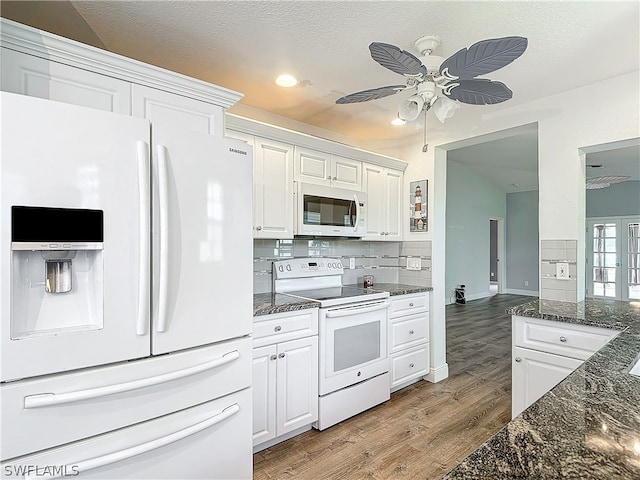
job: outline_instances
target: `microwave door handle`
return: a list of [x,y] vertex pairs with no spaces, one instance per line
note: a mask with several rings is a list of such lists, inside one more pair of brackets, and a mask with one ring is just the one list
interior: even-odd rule
[[358,198],[357,194],[354,194],[355,211],[356,211],[355,219],[354,232],[356,232],[357,234],[359,224],[360,212],[360,210]]

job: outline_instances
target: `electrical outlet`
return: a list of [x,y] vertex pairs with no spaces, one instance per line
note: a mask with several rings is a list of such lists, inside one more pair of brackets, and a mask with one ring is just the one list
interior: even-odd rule
[[557,263],[556,264],[556,279],[561,280],[568,280],[570,279],[569,272],[569,264],[566,262],[559,262]]
[[355,269],[356,267],[356,265],[355,258],[351,257],[353,258],[349,258],[349,269]]
[[419,257],[407,257],[407,261],[406,268],[408,270],[421,270],[421,258]]
[[524,285],[525,287],[529,286],[529,282],[528,281],[524,281]]

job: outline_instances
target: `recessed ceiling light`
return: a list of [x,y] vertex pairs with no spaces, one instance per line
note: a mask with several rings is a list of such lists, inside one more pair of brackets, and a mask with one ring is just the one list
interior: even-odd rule
[[403,119],[399,117],[395,117],[390,123],[395,126],[401,126],[406,124],[406,121]]
[[282,87],[292,87],[297,85],[299,80],[295,77],[289,74],[282,74],[277,77],[275,81],[277,85],[281,86]]
[[513,183],[510,185],[516,188],[521,186],[520,185],[519,183],[518,183]]
[[589,164],[588,163],[587,168],[603,168],[603,165],[601,164]]

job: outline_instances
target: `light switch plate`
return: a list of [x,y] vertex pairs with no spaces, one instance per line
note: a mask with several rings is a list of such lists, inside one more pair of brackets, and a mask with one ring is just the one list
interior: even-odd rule
[[421,270],[421,258],[417,257],[407,257],[407,262],[406,269],[409,270]]

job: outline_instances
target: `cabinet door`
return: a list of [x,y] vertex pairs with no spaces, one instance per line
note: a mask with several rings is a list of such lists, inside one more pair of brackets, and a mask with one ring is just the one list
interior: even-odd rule
[[384,191],[385,184],[384,179],[384,168],[375,165],[363,164],[363,189],[367,194],[366,219],[367,223],[366,236],[362,239],[367,240],[384,240],[383,235],[384,229],[382,212],[385,207],[385,197],[379,193]]
[[332,156],[330,168],[331,184],[334,187],[358,191],[362,191],[362,162],[341,157],[336,156]]
[[402,239],[402,187],[403,173],[395,170],[385,169],[384,173],[385,193],[385,208],[383,211],[383,223],[385,226],[385,232],[384,239],[388,241],[398,241]]
[[330,186],[332,173],[330,164],[331,162],[331,155],[325,153],[307,149],[300,147],[295,147],[295,180],[302,182]]
[[124,81],[78,68],[72,67],[8,49],[1,48],[1,89],[5,91],[82,106],[105,111],[130,115],[131,111],[131,84]]
[[132,115],[150,120],[154,123],[160,123],[174,127],[184,131],[188,130],[209,135],[223,136],[223,117],[224,109],[219,106],[144,86],[133,84],[132,89]]
[[253,393],[253,446],[276,437],[276,367],[277,350],[276,345],[274,345],[253,349],[253,381],[252,385]]
[[571,358],[518,347],[513,347],[512,374],[512,418],[514,418],[565,378],[584,362],[584,361]]
[[255,227],[254,238],[273,238],[282,239],[293,238],[293,223],[294,219],[293,210],[294,199],[293,194],[293,147],[290,145],[266,139],[256,137],[254,148],[254,223]]
[[283,343],[278,345],[277,376],[277,434],[281,435],[312,423],[318,419],[318,337],[314,336]]

